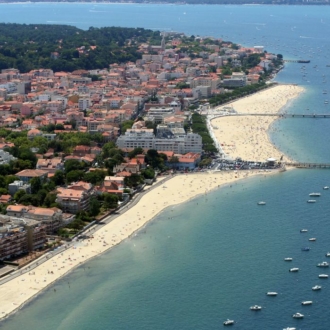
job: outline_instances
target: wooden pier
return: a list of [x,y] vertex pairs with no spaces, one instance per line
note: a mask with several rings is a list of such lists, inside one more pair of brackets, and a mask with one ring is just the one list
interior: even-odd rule
[[229,114],[232,116],[274,116],[282,118],[330,118],[330,114],[287,114],[277,113],[279,114],[261,113],[236,113],[234,114]]
[[310,63],[310,60],[283,60],[283,62],[294,63],[306,64]]
[[285,163],[286,165],[291,166],[298,168],[313,169],[330,169],[330,163],[307,163],[293,162],[291,163]]

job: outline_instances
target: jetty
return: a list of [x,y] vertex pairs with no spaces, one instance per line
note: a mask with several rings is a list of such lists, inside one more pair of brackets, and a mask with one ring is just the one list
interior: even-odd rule
[[306,63],[304,64],[309,63],[310,63],[310,60],[283,60],[283,62],[286,62],[291,63],[289,62],[294,63]]
[[285,164],[289,166],[295,167],[297,168],[314,169],[330,169],[330,163],[309,163],[291,162],[286,162]]
[[330,118],[330,114],[303,114],[279,113],[275,114],[265,113],[237,113],[231,115],[238,116],[274,116],[284,118]]
[[310,114],[302,114],[296,113],[298,114],[284,113],[275,113],[277,114],[271,113],[233,113],[219,114],[215,113],[213,114],[209,114],[210,119],[214,119],[219,117],[230,116],[266,116],[284,118],[330,118],[330,114],[314,114],[316,113]]

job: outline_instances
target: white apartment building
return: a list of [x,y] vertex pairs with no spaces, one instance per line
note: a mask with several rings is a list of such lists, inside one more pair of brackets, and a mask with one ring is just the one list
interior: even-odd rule
[[200,135],[194,133],[190,133],[183,135],[178,136],[172,135],[167,138],[158,138],[154,136],[153,129],[131,129],[126,131],[125,135],[121,135],[117,140],[117,146],[120,148],[135,148],[140,147],[144,149],[154,149],[158,151],[172,151],[179,154],[185,154],[189,152],[200,153],[202,152],[202,139]]
[[218,78],[214,78],[207,76],[200,76],[195,78],[190,81],[190,86],[191,88],[195,88],[198,86],[210,86],[212,90],[218,89],[220,86],[221,80]]
[[78,102],[79,102],[78,105],[80,111],[83,111],[89,108],[91,103],[91,102],[89,98],[80,98]]
[[17,93],[17,85],[15,83],[11,82],[5,84],[1,84],[0,87],[2,89],[6,89],[7,93],[8,94]]

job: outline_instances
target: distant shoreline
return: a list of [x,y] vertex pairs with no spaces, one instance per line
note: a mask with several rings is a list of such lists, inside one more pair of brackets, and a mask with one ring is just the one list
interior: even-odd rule
[[43,1],[39,0],[35,1],[30,1],[0,1],[0,5],[3,4],[20,4],[51,3],[62,4],[66,3],[75,4],[82,4],[80,3],[89,4],[118,4],[127,5],[131,4],[148,5],[152,4],[155,5],[176,5],[178,6],[191,5],[189,6],[198,5],[228,6],[232,5],[235,6],[329,6],[330,2],[314,3],[309,3],[311,2],[305,3],[304,2],[298,3],[261,3],[263,2],[257,3],[254,2],[248,3],[227,2],[221,3],[212,3],[204,2],[188,3],[184,2],[148,1],[150,2],[145,1],[141,2],[137,1],[85,1]]

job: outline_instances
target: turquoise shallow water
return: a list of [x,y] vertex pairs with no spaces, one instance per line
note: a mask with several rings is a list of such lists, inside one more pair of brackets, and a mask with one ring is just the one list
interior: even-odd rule
[[[282,329],[287,326],[295,326],[299,329],[327,330],[330,284],[324,279],[322,292],[312,292],[311,287],[319,283],[318,274],[329,271],[317,269],[316,264],[324,260],[324,254],[330,250],[329,231],[330,221],[330,192],[321,190],[323,186],[330,185],[329,170],[294,170],[266,178],[256,177],[216,191],[170,210],[166,210],[136,236],[124,242],[114,249],[76,269],[13,316],[0,324],[0,328],[11,330],[26,328],[45,329],[218,329],[226,318],[236,319],[235,329]],[[323,90],[329,88],[329,32],[330,12],[327,7],[263,6],[187,6],[153,5],[67,4],[44,4],[0,4],[0,21],[27,23],[67,23],[81,27],[114,25],[121,26],[139,26],[221,37],[251,46],[264,44],[267,50],[284,54],[286,58],[306,58],[312,61],[310,65],[289,64],[277,77],[277,81],[298,83],[306,88],[306,93],[285,108],[290,112],[328,113],[330,108],[324,104]],[[286,119],[274,122],[271,140],[284,152],[301,161],[329,162],[330,120],[298,119]],[[322,195],[315,204],[305,203],[311,191],[321,191]],[[259,313],[250,312],[249,305],[260,304],[265,308]],[[301,311],[305,316],[304,320],[293,320],[291,314]],[[301,308],[301,300],[314,300],[313,306]],[[268,291],[277,291],[279,295],[272,299],[264,294]],[[289,267],[300,267],[300,273],[288,273]],[[293,264],[284,263],[283,258],[289,256],[294,258]],[[303,253],[300,248],[310,244],[311,252]],[[266,200],[267,206],[257,206],[258,200]],[[299,230],[304,227],[309,229],[308,234],[300,234]],[[317,242],[308,242],[308,237],[317,237]]]
[[[164,212],[152,222],[134,238],[125,241],[121,245],[72,272],[3,324],[4,330],[18,329],[24,326],[42,329],[218,329],[227,317],[237,320],[236,329],[281,329],[285,326],[304,325],[304,329],[328,329],[323,326],[330,302],[329,285],[325,279],[322,292],[312,292],[312,286],[321,283],[317,275],[329,271],[317,269],[316,264],[326,259],[324,255],[329,249],[329,232],[330,192],[321,190],[326,183],[323,171],[296,170],[269,177],[256,177],[216,191]],[[315,204],[305,203],[311,191],[322,191],[322,195]],[[306,315],[303,321],[292,320],[291,314],[299,311]],[[260,304],[265,308],[259,313],[250,312],[249,305]],[[302,308],[301,300],[313,300],[315,305]],[[274,298],[265,296],[266,291],[276,291],[280,294]],[[289,267],[300,267],[300,273],[289,273]],[[301,252],[300,248],[308,244],[312,249],[308,252]],[[256,202],[262,199],[267,202],[266,206],[258,206]],[[284,257],[291,257],[295,260],[289,264],[284,261]],[[305,235],[298,232],[302,228],[308,228],[309,232]],[[317,242],[308,242],[309,237],[317,237]]]

